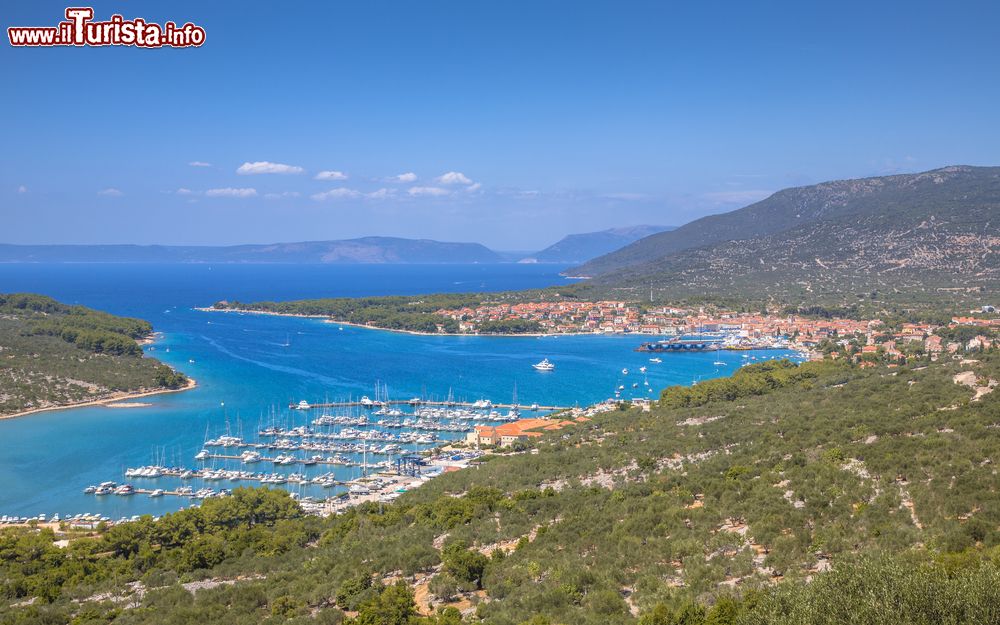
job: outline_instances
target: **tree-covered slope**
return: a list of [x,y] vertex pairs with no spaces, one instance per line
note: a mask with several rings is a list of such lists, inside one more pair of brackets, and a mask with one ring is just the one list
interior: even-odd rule
[[0,294],[0,416],[28,410],[66,405],[108,398],[120,393],[180,388],[188,382],[186,377],[154,359],[145,357],[137,341],[153,332],[146,321],[115,316],[80,306],[68,306],[45,296],[30,294]]
[[[1000,393],[980,394],[967,385],[970,371],[981,388],[1000,377],[1000,356],[995,352],[867,370],[835,362],[747,367],[730,379],[668,390],[649,413],[630,408],[597,415],[586,423],[546,435],[531,452],[491,457],[477,468],[446,474],[388,504],[368,504],[331,519],[302,518],[286,505],[284,493],[265,496],[249,491],[162,519],[121,526],[96,538],[76,538],[67,550],[53,546],[54,534],[23,531],[0,537],[0,575],[3,579],[0,623],[44,622],[185,623],[335,623],[355,617],[358,625],[437,623],[480,622],[501,625],[527,623],[672,624],[941,623],[997,623],[1000,502],[994,464],[999,453]],[[213,580],[197,593],[182,584],[203,578]]]
[[943,300],[953,295],[972,294],[987,302],[1000,286],[1000,203],[993,205],[938,204],[928,213],[898,211],[857,215],[807,224],[782,233],[686,250],[647,263],[613,271],[593,281],[599,287],[647,291],[650,285],[664,297],[683,297],[697,294],[727,297],[753,297],[789,303],[826,303],[849,304],[863,297],[898,298],[903,295],[925,300]]
[[[1000,168],[954,166],[922,173],[830,182],[817,185],[783,190],[760,202],[729,213],[702,218],[669,232],[656,234],[569,271],[573,275],[599,276],[613,274],[616,280],[625,275],[664,278],[677,271],[704,272],[708,283],[719,277],[725,282],[728,265],[738,265],[748,272],[758,265],[781,262],[782,256],[792,256],[794,261],[814,263],[815,258],[829,265],[850,264],[859,259],[886,256],[898,261],[910,252],[938,273],[958,278],[963,265],[954,266],[949,262],[961,253],[961,263],[973,263],[982,256],[982,263],[995,267],[1000,208]],[[956,246],[950,257],[944,248],[947,244]],[[718,271],[711,265],[716,259],[724,266]],[[796,271],[787,272],[796,278]]]

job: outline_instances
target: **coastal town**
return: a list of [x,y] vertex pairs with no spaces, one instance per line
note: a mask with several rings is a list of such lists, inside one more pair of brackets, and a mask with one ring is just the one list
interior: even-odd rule
[[[1000,319],[992,306],[986,306],[968,316],[954,316],[948,324],[904,323],[891,327],[880,319],[858,319],[796,315],[751,313],[721,310],[714,311],[666,306],[640,306],[630,302],[609,300],[592,302],[530,302],[513,304],[491,303],[457,309],[441,309],[435,314],[458,322],[460,333],[476,333],[484,323],[508,321],[535,322],[543,334],[577,334],[581,333],[658,335],[670,337],[711,333],[729,337],[724,347],[732,349],[766,348],[778,345],[811,352],[824,343],[845,347],[857,345],[861,354],[883,354],[889,357],[903,357],[905,352],[915,348],[927,353],[954,352],[964,349],[990,348],[990,331],[1000,328]],[[936,332],[942,328],[961,327],[984,329],[981,335],[974,332],[965,340],[947,340]]]

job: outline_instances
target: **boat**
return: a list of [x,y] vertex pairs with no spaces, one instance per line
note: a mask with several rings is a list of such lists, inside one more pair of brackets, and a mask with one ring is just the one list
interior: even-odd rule
[[360,405],[366,407],[370,407],[374,405],[374,402],[367,396],[362,396],[359,402]]
[[647,367],[645,366],[640,366],[639,369],[640,372],[644,373],[647,371]]
[[725,366],[726,364],[725,362],[720,360],[719,353],[721,346],[717,345],[715,352],[716,352],[715,359],[713,365],[718,367],[721,366]]
[[532,365],[533,368],[540,371],[551,371],[555,369],[555,365],[546,358],[542,360],[542,361]]
[[622,370],[622,374],[624,375],[628,375],[629,371],[627,368],[623,368]]
[[149,493],[149,497],[154,498],[156,497],[160,497],[164,495],[164,490],[158,488]]
[[662,359],[657,357],[654,357],[649,359],[649,362],[654,363],[662,363]]
[[201,460],[205,460],[209,458],[210,454],[207,450],[203,449],[195,455],[195,459],[200,461]]
[[308,410],[312,407],[311,406],[306,400],[302,400],[298,402],[298,403],[294,408],[298,410]]

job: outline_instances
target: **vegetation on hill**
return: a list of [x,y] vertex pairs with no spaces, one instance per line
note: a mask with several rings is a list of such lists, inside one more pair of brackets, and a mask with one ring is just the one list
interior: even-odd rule
[[[291,315],[323,316],[335,321],[375,327],[384,329],[434,333],[459,333],[459,321],[435,313],[440,310],[476,306],[487,300],[508,298],[512,301],[522,301],[522,297],[531,297],[528,293],[494,294],[462,294],[444,294],[413,296],[387,296],[360,298],[337,298],[275,302],[244,303],[236,301],[219,301],[212,306],[217,310],[246,311]],[[538,332],[541,328],[537,322],[524,320],[498,320],[480,324],[479,331],[485,334],[518,334]]]
[[[144,624],[214,622],[403,624],[477,622],[496,624],[660,624],[995,623],[1000,595],[1000,501],[993,462],[999,452],[1000,393],[982,392],[1000,376],[1000,355],[995,351],[933,361],[916,358],[906,366],[862,368],[835,362],[754,365],[732,378],[733,387],[708,382],[703,396],[684,396],[670,388],[648,413],[627,407],[542,437],[530,453],[491,456],[476,468],[443,475],[389,504],[366,504],[331,519],[301,517],[283,492],[240,490],[231,500],[207,500],[202,508],[121,526],[94,538],[76,538],[63,550],[49,531],[13,530],[0,537],[0,623],[57,622]],[[195,593],[191,582],[209,580]]]
[[151,358],[145,358],[137,341],[153,332],[150,324],[142,320],[120,317],[79,306],[69,306],[45,296],[30,294],[0,294],[0,415],[34,409],[102,399],[117,393],[180,388],[189,382],[185,376]]
[[840,181],[783,190],[756,204],[732,212],[699,219],[673,231],[657,234],[569,271],[573,275],[597,276],[581,292],[627,299],[647,299],[652,288],[656,300],[671,301],[708,297],[737,302],[752,300],[777,305],[791,304],[877,307],[896,304],[906,306],[949,303],[960,308],[995,295],[1000,287],[1000,225],[994,217],[1000,209],[1000,168],[950,167],[918,174]]

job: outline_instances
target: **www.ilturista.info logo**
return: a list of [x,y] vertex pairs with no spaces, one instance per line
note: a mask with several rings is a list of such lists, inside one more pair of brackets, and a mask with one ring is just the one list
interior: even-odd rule
[[89,7],[70,7],[65,10],[66,21],[60,21],[57,26],[43,27],[7,27],[10,45],[24,47],[67,46],[133,46],[149,48],[170,47],[198,47],[206,41],[205,29],[189,22],[180,27],[170,20],[162,24],[148,22],[141,18],[127,20],[115,13],[108,21],[93,21],[94,11]]

